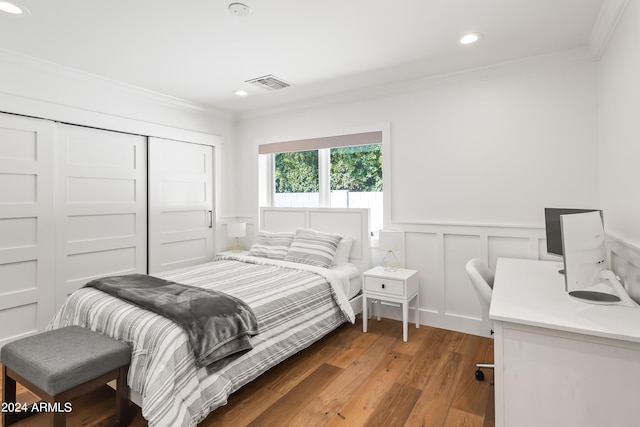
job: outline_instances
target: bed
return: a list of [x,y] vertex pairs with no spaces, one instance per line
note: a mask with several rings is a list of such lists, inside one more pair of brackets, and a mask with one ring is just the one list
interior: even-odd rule
[[[71,295],[53,319],[50,329],[75,324],[100,332],[131,344],[133,348],[132,361],[128,378],[132,401],[139,405],[150,426],[195,426],[212,411],[225,404],[231,394],[272,367],[315,342],[345,322],[352,322],[361,310],[360,282],[362,273],[370,264],[368,209],[327,209],[261,208],[260,231],[248,255],[225,254],[212,263],[154,274],[154,278],[220,291],[245,302],[255,312],[260,332],[251,338],[252,349],[222,359],[206,366],[198,366],[187,333],[171,320],[93,288],[82,288]],[[314,237],[336,235],[353,238],[346,254],[344,245],[339,261],[327,266],[326,259],[310,259],[301,238],[310,234]],[[272,254],[283,250],[281,245],[261,244],[281,235],[293,235],[285,260]]]

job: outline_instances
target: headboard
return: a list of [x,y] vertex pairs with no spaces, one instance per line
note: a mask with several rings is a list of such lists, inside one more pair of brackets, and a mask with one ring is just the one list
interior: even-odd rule
[[324,232],[334,233],[353,237],[354,241],[350,256],[350,262],[360,267],[363,271],[370,268],[371,258],[369,219],[369,209],[363,208],[294,208],[272,207],[261,207],[260,212],[260,229],[273,232],[294,231],[299,228],[309,228]]

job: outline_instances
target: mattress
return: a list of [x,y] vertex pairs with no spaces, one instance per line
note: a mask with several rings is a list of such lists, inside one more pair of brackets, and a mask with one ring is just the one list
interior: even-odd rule
[[359,294],[362,288],[362,271],[356,265],[352,264],[346,264],[338,266],[333,266],[329,269],[339,271],[343,274],[349,277],[348,282],[341,282],[343,286],[343,290],[348,299],[352,298]]

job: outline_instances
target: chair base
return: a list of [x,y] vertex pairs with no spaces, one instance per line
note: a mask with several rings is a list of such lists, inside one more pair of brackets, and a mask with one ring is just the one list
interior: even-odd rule
[[494,364],[484,364],[480,363],[475,365],[479,368],[475,371],[475,376],[478,381],[483,381],[484,379],[484,372],[480,369],[483,368],[490,369],[494,369]]

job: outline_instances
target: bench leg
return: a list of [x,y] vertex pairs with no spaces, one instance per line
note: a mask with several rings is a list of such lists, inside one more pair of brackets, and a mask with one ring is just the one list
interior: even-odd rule
[[[2,373],[2,402],[9,403],[16,403],[16,382],[12,378],[8,377],[7,372],[7,368],[3,364]],[[4,427],[9,425],[13,423],[11,419],[12,414],[4,411],[2,411],[2,426]]]
[[65,427],[66,425],[66,414],[63,412],[54,412],[53,415],[53,426],[56,427]]
[[[17,399],[16,390],[17,385],[15,379],[14,379],[8,375],[6,364],[2,366],[2,402],[7,403],[15,404]],[[8,412],[2,411],[2,426],[6,427],[16,423],[33,414],[25,411],[19,412]]]
[[129,400],[127,380],[128,366],[124,366],[119,369],[116,390],[116,420],[115,425],[120,426],[126,426],[128,423],[128,404]]

